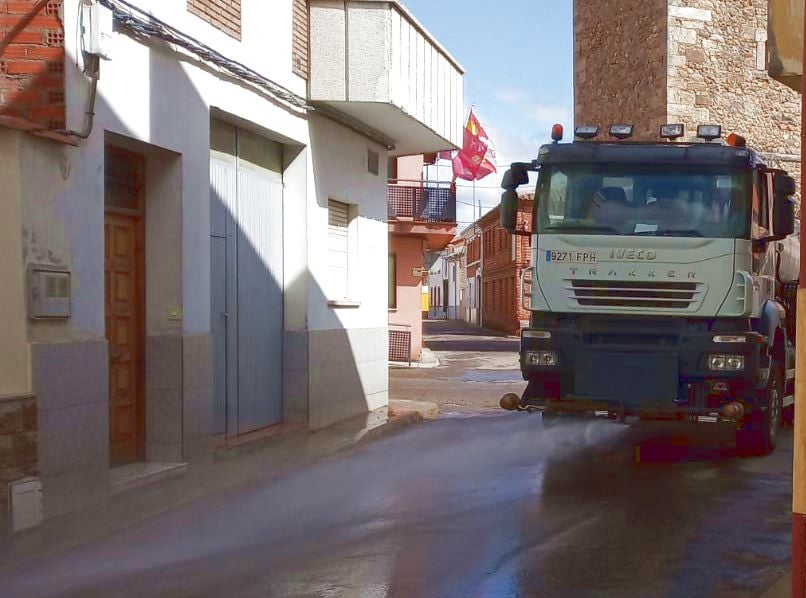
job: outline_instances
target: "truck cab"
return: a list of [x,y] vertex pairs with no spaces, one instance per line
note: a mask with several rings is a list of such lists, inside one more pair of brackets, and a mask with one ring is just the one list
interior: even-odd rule
[[[708,125],[697,130],[700,141],[681,142],[682,125],[665,125],[657,142],[632,142],[630,125],[613,125],[608,140],[596,140],[599,127],[578,127],[576,141],[562,144],[554,131],[555,143],[541,147],[535,162],[513,164],[503,179],[502,225],[512,233],[532,235],[531,284],[522,284],[531,312],[530,325],[521,331],[520,364],[527,386],[522,396],[504,406],[555,413],[582,412],[617,419],[731,423],[737,430],[737,444],[750,452],[765,453],[774,449],[783,412],[794,384],[794,351],[783,293],[786,285],[779,274],[784,242],[794,232],[794,179],[783,171],[767,167],[760,156],[735,134],[722,143],[721,128]],[[514,216],[518,186],[528,181],[529,170],[538,172],[532,231],[516,231]]]

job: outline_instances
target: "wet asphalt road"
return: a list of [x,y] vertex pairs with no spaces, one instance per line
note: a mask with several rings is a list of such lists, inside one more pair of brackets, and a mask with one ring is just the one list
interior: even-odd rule
[[[471,406],[478,389],[460,393],[463,403],[444,417],[274,479],[249,485],[143,522],[107,539],[25,567],[0,579],[1,596],[175,596],[422,597],[608,596],[733,597],[758,595],[782,573],[789,559],[792,434],[787,429],[772,457],[739,460],[712,427],[695,440],[654,434],[650,442],[628,428],[605,422],[571,420],[545,426],[540,415],[508,414]],[[466,351],[448,352],[444,367],[422,373],[445,391],[478,383],[495,390],[515,383],[478,368],[476,382],[464,380],[473,363]],[[643,441],[638,461],[633,447]]]
[[659,446],[649,461],[633,462],[628,432],[605,422],[568,422],[545,428],[539,415],[511,414],[447,417],[290,474],[274,482],[250,486],[150,520],[103,541],[30,566],[0,580],[2,596],[272,596],[325,597],[512,596],[753,596],[771,584],[786,564],[789,548],[789,436],[772,458],[742,461],[706,447],[696,451]]

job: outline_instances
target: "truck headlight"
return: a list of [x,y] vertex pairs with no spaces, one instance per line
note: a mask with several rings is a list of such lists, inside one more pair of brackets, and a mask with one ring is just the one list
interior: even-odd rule
[[552,351],[526,351],[525,356],[527,365],[531,365],[543,367],[552,367],[557,365],[558,359],[556,352]]
[[744,369],[745,365],[745,358],[741,355],[729,355],[713,354],[708,356],[708,369],[716,371],[740,371]]
[[545,339],[552,339],[551,331],[529,329],[523,329],[522,332],[522,338]]

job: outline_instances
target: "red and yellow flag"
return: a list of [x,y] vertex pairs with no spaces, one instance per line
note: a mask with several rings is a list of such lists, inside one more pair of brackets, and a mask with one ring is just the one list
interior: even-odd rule
[[487,134],[471,109],[464,132],[463,147],[453,158],[454,178],[460,178],[464,180],[478,180],[498,170],[495,164],[495,152]]

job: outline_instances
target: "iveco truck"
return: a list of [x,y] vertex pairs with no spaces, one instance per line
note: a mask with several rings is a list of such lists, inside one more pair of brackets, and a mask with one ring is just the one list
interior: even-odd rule
[[[588,414],[624,421],[723,422],[735,427],[737,447],[744,452],[762,454],[774,450],[785,407],[791,405],[794,386],[794,287],[797,277],[797,255],[790,251],[795,227],[795,180],[785,172],[771,167],[735,133],[724,142],[719,125],[698,126],[696,140],[684,141],[683,125],[664,125],[656,142],[633,142],[631,125],[612,125],[603,141],[598,127],[577,127],[573,143],[560,143],[563,131],[558,125],[551,133],[555,143],[542,146],[535,161],[514,164],[503,178],[501,225],[513,234],[532,236],[530,278],[521,282],[531,313],[529,325],[521,330],[520,365],[527,387],[522,396],[509,395],[500,402],[507,409],[544,411],[545,417],[567,413]],[[529,172],[538,173],[531,230],[516,230],[517,188],[529,182]]]

